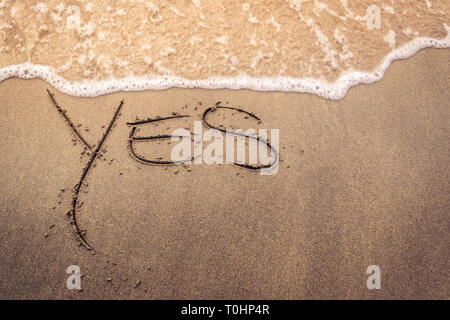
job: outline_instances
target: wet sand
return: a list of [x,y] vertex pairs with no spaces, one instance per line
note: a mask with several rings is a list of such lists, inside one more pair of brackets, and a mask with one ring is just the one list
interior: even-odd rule
[[[409,60],[395,62],[382,81],[372,85],[354,87],[341,101],[331,101],[308,94],[220,90],[171,90],[118,93],[93,99],[74,98],[60,93],[41,80],[8,80],[0,83],[0,146],[2,175],[0,179],[0,299],[74,299],[97,298],[128,299],[271,299],[354,298],[371,299],[394,298],[448,298],[448,227],[450,166],[449,159],[449,70],[450,50],[430,50],[421,52]],[[190,121],[145,129],[161,135],[171,127],[192,125],[192,120],[200,120],[203,110],[219,101],[257,114],[263,128],[280,128],[280,169],[277,175],[265,176],[231,165],[150,166],[137,162],[129,154],[126,143],[131,129],[126,122],[149,117],[168,116],[174,112],[191,114]],[[106,155],[95,161],[80,192],[81,207],[77,215],[79,226],[86,231],[86,238],[95,249],[95,254],[80,246],[66,213],[71,207],[71,190],[78,182],[89,157],[48,96],[46,89],[52,90],[58,102],[89,143],[97,144],[123,98],[123,108],[105,143]],[[365,269],[372,264],[380,265],[382,271],[381,290],[367,290]],[[70,291],[66,287],[68,265],[79,265],[82,273],[82,291]],[[142,152],[158,152],[160,147],[147,145]]]

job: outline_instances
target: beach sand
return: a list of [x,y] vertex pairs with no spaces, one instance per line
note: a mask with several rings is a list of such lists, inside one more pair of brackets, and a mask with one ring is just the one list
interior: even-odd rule
[[[90,298],[129,299],[301,299],[324,298],[398,299],[449,298],[448,229],[450,165],[449,160],[450,50],[428,49],[408,60],[394,62],[381,82],[354,87],[342,100],[332,101],[308,94],[221,90],[184,89],[118,93],[91,99],[74,98],[60,93],[41,80],[10,79],[0,83],[0,166],[2,170],[0,181],[0,299],[83,299]],[[136,162],[129,154],[126,143],[131,129],[126,122],[149,117],[166,116],[176,112],[192,115],[182,126],[192,125],[192,120],[201,120],[201,112],[219,101],[254,113],[261,119],[263,128],[280,128],[280,169],[277,175],[266,176],[231,165],[150,166]],[[57,100],[89,143],[97,144],[120,102],[124,98],[123,110],[105,143],[105,160],[97,158],[80,193],[83,204],[76,217],[95,253],[79,246],[67,213],[71,205],[71,192],[90,157],[81,155],[83,148],[52,103],[45,89],[52,90]],[[82,291],[67,290],[68,265],[78,265],[82,273]],[[370,264],[381,267],[381,290],[368,290],[366,269]],[[153,133],[163,134],[167,128],[163,124],[153,129]],[[147,143],[143,150],[160,150]]]

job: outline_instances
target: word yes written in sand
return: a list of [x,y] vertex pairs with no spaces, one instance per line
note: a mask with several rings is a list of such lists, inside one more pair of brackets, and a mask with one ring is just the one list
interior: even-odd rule
[[[227,110],[245,115],[245,119],[250,119],[261,123],[260,119],[254,114],[238,108],[223,106],[218,103],[213,107],[207,108],[203,113],[200,121],[194,121],[194,131],[193,135],[194,149],[194,155],[192,156],[191,144],[192,134],[185,128],[178,128],[170,135],[137,136],[137,132],[142,125],[157,124],[163,121],[174,121],[191,117],[187,115],[182,115],[175,113],[167,117],[150,118],[127,123],[131,128],[128,142],[129,152],[135,160],[148,164],[164,165],[177,164],[203,164],[233,164],[245,168],[260,171],[261,175],[272,175],[278,173],[278,161],[279,129],[271,129],[271,143],[267,138],[269,130],[259,129],[258,135],[255,129],[244,130],[240,129],[226,129],[221,125],[212,125],[208,120],[208,115],[219,110]],[[170,161],[159,158],[152,160],[138,154],[135,149],[135,143],[152,142],[166,139],[181,142],[172,149]],[[223,149],[224,145],[223,133],[226,137],[226,160],[224,161]],[[203,142],[214,140],[203,150]],[[248,141],[248,162],[246,162],[246,141]],[[237,144],[236,148],[237,158],[235,162],[235,141]],[[203,135],[202,126],[208,128]]]
[[[124,103],[123,99],[116,110],[108,126],[96,146],[90,144],[81,134],[68,116],[66,111],[59,106],[54,96],[54,94],[47,90],[51,100],[56,108],[78,139],[89,151],[90,158],[83,170],[80,178],[77,184],[73,188],[72,203],[70,211],[67,213],[70,217],[75,232],[81,244],[91,251],[93,248],[88,243],[85,238],[85,230],[81,229],[77,222],[77,210],[81,205],[79,198],[81,190],[90,171],[95,166],[94,161],[102,155],[104,143],[107,139],[119,116]],[[259,170],[263,174],[269,175],[274,174],[278,171],[278,152],[264,136],[264,138],[251,134],[247,134],[240,131],[232,131],[223,129],[220,127],[214,126],[208,122],[207,116],[219,109],[227,109],[244,114],[246,118],[256,120],[259,124],[261,120],[253,114],[242,109],[222,106],[218,102],[214,107],[210,107],[205,110],[202,115],[202,122],[207,128],[220,132],[237,136],[241,138],[246,138],[255,142],[265,145],[265,150],[270,149],[272,155],[270,163],[266,164],[253,165],[252,163],[248,164],[238,160],[237,162],[228,162],[243,168],[254,170]],[[180,161],[166,160],[159,159],[155,160],[151,160],[141,156],[136,153],[134,146],[136,142],[161,140],[166,139],[172,139],[174,135],[136,136],[136,132],[139,126],[147,124],[154,124],[162,121],[179,119],[189,117],[189,115],[180,115],[174,112],[171,116],[162,118],[139,120],[127,123],[131,128],[128,140],[128,148],[131,155],[137,161],[149,164],[158,165],[171,165],[183,163],[191,163],[192,160],[196,161],[196,155]],[[276,144],[278,149],[278,134]]]

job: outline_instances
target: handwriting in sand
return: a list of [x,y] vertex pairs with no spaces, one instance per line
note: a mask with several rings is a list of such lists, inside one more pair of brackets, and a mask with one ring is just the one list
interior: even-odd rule
[[[79,226],[77,222],[77,209],[79,201],[80,191],[90,170],[95,166],[94,162],[101,154],[103,146],[118,118],[121,110],[124,105],[123,99],[116,109],[109,124],[95,148],[84,138],[70,119],[66,111],[61,108],[57,102],[53,93],[47,90],[51,100],[58,111],[62,116],[79,141],[90,151],[90,158],[84,168],[78,182],[73,189],[71,208],[67,213],[73,226],[78,239],[82,245],[89,250],[93,250],[93,247],[89,244],[85,238],[85,233]],[[150,141],[170,139],[174,136],[170,135],[160,135],[141,137],[143,136],[136,136],[136,131],[139,126],[146,125],[163,121],[174,120],[182,118],[189,117],[189,115],[181,115],[174,112],[171,116],[163,117],[158,117],[155,119],[138,120],[133,122],[126,122],[131,128],[128,141],[129,152],[134,159],[142,163],[157,165],[172,165],[181,163],[170,160],[151,160],[137,154],[134,148],[134,142]],[[218,102],[214,107],[210,107],[205,110],[202,115],[202,123],[207,127],[211,129],[226,133],[230,133],[230,131],[211,125],[207,120],[208,114],[218,109],[228,109],[243,113],[260,123],[260,119],[254,114],[238,108],[222,106]],[[265,144],[275,155],[277,152],[268,141],[259,137],[237,132],[231,132],[233,134],[255,140]],[[261,165],[257,166],[241,163],[233,163],[236,165],[243,168],[254,170],[260,170],[271,167],[273,164]],[[195,158],[189,158],[183,162],[189,163]]]

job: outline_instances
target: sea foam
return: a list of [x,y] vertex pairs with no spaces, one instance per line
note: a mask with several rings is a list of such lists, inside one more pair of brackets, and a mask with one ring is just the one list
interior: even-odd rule
[[417,38],[410,42],[390,52],[374,72],[349,71],[344,74],[336,81],[332,83],[319,79],[308,78],[300,79],[281,77],[268,78],[240,77],[227,78],[215,77],[198,80],[191,80],[178,77],[166,76],[130,77],[97,81],[93,80],[87,80],[75,82],[68,81],[57,74],[53,68],[46,66],[27,63],[9,66],[0,69],[0,82],[12,77],[25,79],[40,78],[46,81],[63,93],[79,97],[95,97],[121,91],[163,90],[176,87],[181,88],[226,89],[249,89],[257,91],[275,91],[305,93],[314,94],[332,100],[342,99],[350,88],[359,84],[370,84],[381,80],[391,63],[396,60],[406,59],[414,55],[420,50],[427,48],[450,48],[450,32],[444,39],[438,40],[426,37]]
[[[240,2],[231,1],[204,3],[200,0],[175,4],[166,0],[157,0],[153,2],[125,1],[109,6],[102,2],[77,6],[66,0],[33,1],[36,5],[28,6],[21,2],[7,0],[0,3],[0,77],[0,81],[13,77],[27,79],[42,78],[60,91],[73,96],[94,97],[120,91],[161,90],[172,88],[239,89],[308,93],[334,100],[343,98],[350,88],[359,84],[368,84],[381,80],[393,60],[408,58],[423,48],[450,48],[450,30],[447,17],[448,3],[437,3],[431,7],[419,2],[397,3],[385,0],[375,5],[330,1],[276,1],[272,0]],[[246,32],[237,32],[230,24],[237,26]]]

